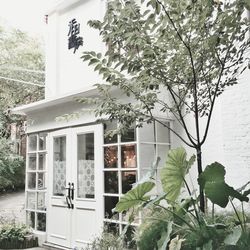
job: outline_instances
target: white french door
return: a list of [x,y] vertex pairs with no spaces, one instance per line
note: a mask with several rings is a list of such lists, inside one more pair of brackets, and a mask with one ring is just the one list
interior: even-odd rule
[[48,227],[48,235],[47,242],[70,248],[78,247],[82,247],[89,243],[94,236],[101,232],[103,212],[102,189],[103,189],[102,170],[102,144],[103,132],[102,125],[92,125],[83,127],[66,129],[54,132],[49,135],[50,144],[49,151],[49,186]]

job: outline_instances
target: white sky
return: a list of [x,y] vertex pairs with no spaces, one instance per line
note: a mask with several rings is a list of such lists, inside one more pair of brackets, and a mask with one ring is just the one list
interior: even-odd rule
[[43,35],[43,31],[45,26],[45,20],[44,16],[49,7],[54,5],[59,0],[0,0],[0,23],[5,24],[19,29],[27,32],[31,35],[39,36]]

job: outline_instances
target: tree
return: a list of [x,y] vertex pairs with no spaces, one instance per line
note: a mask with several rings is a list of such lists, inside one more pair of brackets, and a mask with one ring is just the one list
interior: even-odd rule
[[[198,174],[202,173],[202,162],[201,151],[208,134],[211,119],[217,97],[221,95],[227,87],[237,84],[239,75],[247,68],[249,62],[248,53],[250,43],[248,35],[249,31],[249,21],[244,13],[246,2],[241,0],[226,1],[198,0],[141,0],[141,5],[133,0],[114,0],[109,2],[103,21],[95,20],[89,22],[90,26],[99,30],[103,40],[107,45],[106,55],[92,51],[83,53],[82,58],[95,68],[107,83],[97,85],[102,97],[94,102],[98,105],[95,111],[97,116],[108,115],[109,119],[117,119],[122,125],[122,129],[128,128],[135,120],[138,126],[142,126],[144,122],[158,122],[168,126],[154,115],[154,110],[157,106],[164,115],[170,112],[184,129],[186,138],[177,133],[174,129],[168,128],[187,145],[196,149]],[[110,90],[115,86],[135,101],[125,103],[110,94]],[[188,114],[192,115],[195,129],[195,135],[187,125]],[[200,186],[200,210],[205,211],[204,193]],[[204,130],[201,129],[201,120],[205,120],[206,125]],[[163,97],[169,94],[171,99],[166,101]]]
[[8,138],[10,134],[10,123],[22,123],[24,119],[20,116],[10,115],[9,109],[19,105],[28,103],[43,99],[44,95],[44,88],[40,85],[44,84],[44,56],[42,52],[41,42],[37,39],[33,39],[26,34],[18,30],[13,29],[7,30],[0,27],[0,85],[1,89],[0,96],[0,137]]

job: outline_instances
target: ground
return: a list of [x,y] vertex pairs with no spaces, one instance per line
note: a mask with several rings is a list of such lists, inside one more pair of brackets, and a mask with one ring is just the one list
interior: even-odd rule
[[25,211],[24,209],[25,195],[24,191],[20,191],[15,193],[1,194],[0,197],[0,220],[3,219],[15,219],[16,222],[25,222]]

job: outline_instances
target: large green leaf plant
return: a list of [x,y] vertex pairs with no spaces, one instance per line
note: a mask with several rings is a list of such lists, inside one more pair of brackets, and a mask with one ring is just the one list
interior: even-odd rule
[[[244,250],[249,249],[250,239],[250,228],[248,225],[248,220],[243,208],[243,202],[248,202],[249,191],[246,184],[241,190],[236,190],[225,182],[225,171],[224,166],[217,162],[211,164],[206,167],[202,175],[199,176],[198,181],[199,186],[203,189],[206,196],[211,202],[213,209],[215,204],[224,209],[230,201],[234,211],[235,215],[231,214],[227,220],[219,214],[214,214],[214,209],[212,215],[205,214],[201,211],[194,191],[190,189],[186,177],[195,160],[195,156],[191,156],[188,160],[186,151],[182,148],[178,148],[169,151],[167,161],[160,174],[163,193],[156,195],[150,195],[150,193],[155,187],[155,182],[152,171],[152,177],[144,178],[144,182],[139,182],[136,186],[122,197],[116,206],[116,212],[122,212],[130,210],[137,211],[141,211],[142,218],[142,222],[137,231],[136,238],[139,249],[144,250],[174,250],[183,249],[198,250],[233,249]],[[234,198],[242,203],[242,211],[237,210],[233,200]]]

